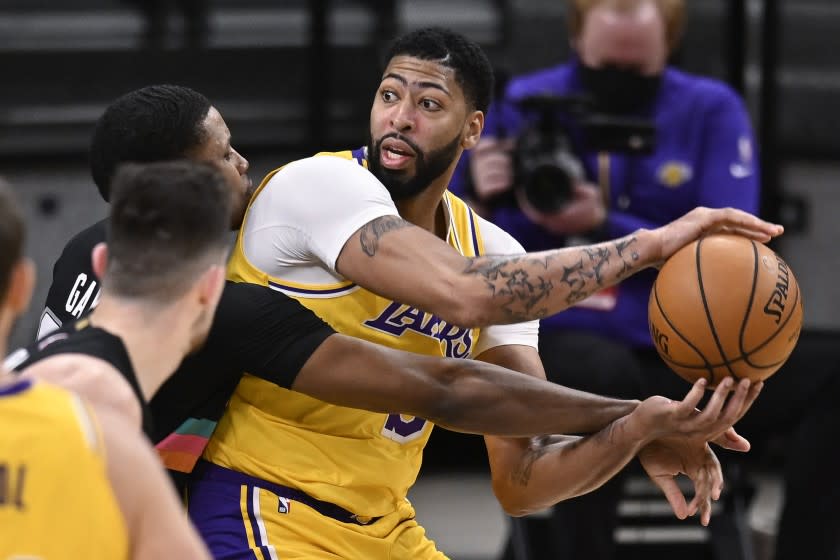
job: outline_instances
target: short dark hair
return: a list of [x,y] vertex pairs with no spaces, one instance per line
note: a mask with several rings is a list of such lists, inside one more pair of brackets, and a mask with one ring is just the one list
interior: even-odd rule
[[445,28],[429,27],[412,31],[397,38],[386,52],[385,63],[397,56],[403,55],[438,62],[454,70],[456,80],[463,90],[468,103],[475,109],[486,112],[491,101],[494,84],[494,77],[492,65],[481,47],[475,42],[460,34]]
[[186,292],[201,272],[222,256],[227,246],[229,230],[231,195],[224,177],[210,165],[186,160],[145,164],[124,164],[118,168],[113,181],[111,210],[107,236],[109,259],[102,287],[116,296],[140,298],[166,304]]
[[205,96],[189,88],[175,85],[152,85],[130,92],[115,100],[105,111],[96,123],[90,147],[90,164],[92,177],[105,201],[110,199],[111,181],[118,165],[127,162],[154,162],[183,158],[190,149],[204,142],[206,132],[203,127],[203,122],[208,114],[211,104]]
[[4,181],[0,178],[0,299],[5,297],[8,289],[13,267],[22,258],[25,235],[25,228],[24,221],[20,207],[11,189]]

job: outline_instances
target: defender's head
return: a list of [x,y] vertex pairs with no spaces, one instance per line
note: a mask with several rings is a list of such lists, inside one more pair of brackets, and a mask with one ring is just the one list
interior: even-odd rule
[[111,104],[97,122],[90,147],[90,162],[92,176],[102,196],[106,201],[110,200],[114,173],[119,165],[127,162],[148,163],[185,158],[210,164],[217,168],[229,182],[229,191],[234,201],[231,212],[230,225],[234,229],[240,226],[248,200],[254,189],[247,173],[249,163],[230,146],[231,135],[221,115],[205,96],[189,88],[175,85],[153,85],[136,90],[122,96]]
[[228,242],[228,222],[230,211],[227,183],[221,174],[209,165],[181,160],[148,164],[125,164],[118,169],[113,181],[110,219],[108,225],[107,248],[102,244],[94,250],[94,269],[102,279],[104,293],[124,300],[139,302],[153,311],[163,307],[177,305],[194,318],[194,341],[196,345],[206,336],[224,281],[224,271]]
[[493,73],[491,64],[478,44],[455,32],[440,28],[423,28],[397,38],[386,54],[386,65],[371,111],[368,157],[370,169],[389,190],[394,200],[411,198],[433,184],[445,187],[463,150],[472,148],[478,141],[484,122],[484,116],[491,99],[493,88]]

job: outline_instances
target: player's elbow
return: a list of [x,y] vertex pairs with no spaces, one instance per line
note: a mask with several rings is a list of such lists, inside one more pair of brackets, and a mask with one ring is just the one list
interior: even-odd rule
[[508,480],[500,482],[494,479],[492,484],[494,493],[498,502],[506,514],[512,517],[521,517],[535,513],[545,508],[545,506],[536,504],[529,500],[524,490],[519,488],[514,487],[513,482]]
[[465,328],[476,328],[488,326],[492,322],[493,316],[491,306],[495,304],[490,300],[483,296],[473,283],[456,278],[442,281],[435,300],[436,304],[434,314],[450,324]]

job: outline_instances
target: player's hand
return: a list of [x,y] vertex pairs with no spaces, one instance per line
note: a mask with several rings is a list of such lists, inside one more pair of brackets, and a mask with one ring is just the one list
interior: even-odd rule
[[486,201],[512,188],[514,179],[512,151],[514,146],[514,141],[510,139],[485,138],[481,140],[471,153],[470,158],[470,172],[476,196],[480,201]]
[[556,211],[548,213],[541,212],[530,204],[522,191],[518,189],[516,194],[517,201],[520,208],[530,221],[539,225],[546,230],[557,235],[577,234],[590,231],[601,226],[606,219],[607,213],[602,194],[598,186],[587,182],[578,182],[573,185],[572,199]]
[[656,396],[646,399],[627,417],[629,430],[644,443],[663,437],[678,436],[701,441],[713,441],[729,446],[740,447],[739,440],[727,436],[729,429],[748,411],[761,389],[761,384],[752,390],[750,381],[745,379],[736,384],[730,376],[719,383],[704,409],[699,410],[697,406],[704,394],[707,383],[705,379],[698,379],[682,401],[673,401],[664,397]]
[[[717,436],[708,439],[708,441],[728,450],[743,452],[747,452],[750,448],[750,444],[748,440],[737,433],[734,427],[730,427]],[[736,414],[735,424],[743,417],[751,407],[759,395],[764,385],[762,381],[754,382],[751,383],[747,380],[742,380],[738,386],[749,384],[747,395],[739,410]]]
[[[699,510],[701,523],[706,526],[710,523],[712,501],[718,500],[723,489],[723,476],[719,460],[705,442],[675,437],[668,437],[653,442],[644,447],[638,454],[641,464],[652,481],[661,489],[677,517],[681,519],[695,515]],[[695,492],[691,502],[687,502],[676,481],[678,474],[685,474],[691,479]]]
[[652,231],[656,238],[658,262],[663,262],[681,248],[691,242],[706,234],[715,233],[731,233],[741,235],[760,242],[765,242],[783,233],[783,226],[776,224],[772,224],[741,210],[730,208],[714,209],[698,207],[678,219]]

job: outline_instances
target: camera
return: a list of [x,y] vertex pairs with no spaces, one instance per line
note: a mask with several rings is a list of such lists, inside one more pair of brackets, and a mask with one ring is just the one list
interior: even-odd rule
[[611,115],[599,112],[588,97],[543,95],[523,98],[518,104],[523,113],[537,116],[535,121],[518,136],[514,153],[514,165],[515,183],[533,207],[543,212],[552,212],[559,209],[572,199],[574,184],[584,179],[583,165],[573,151],[573,138],[580,148],[587,151],[620,153],[641,155],[652,153],[655,147],[655,124],[645,119]]

